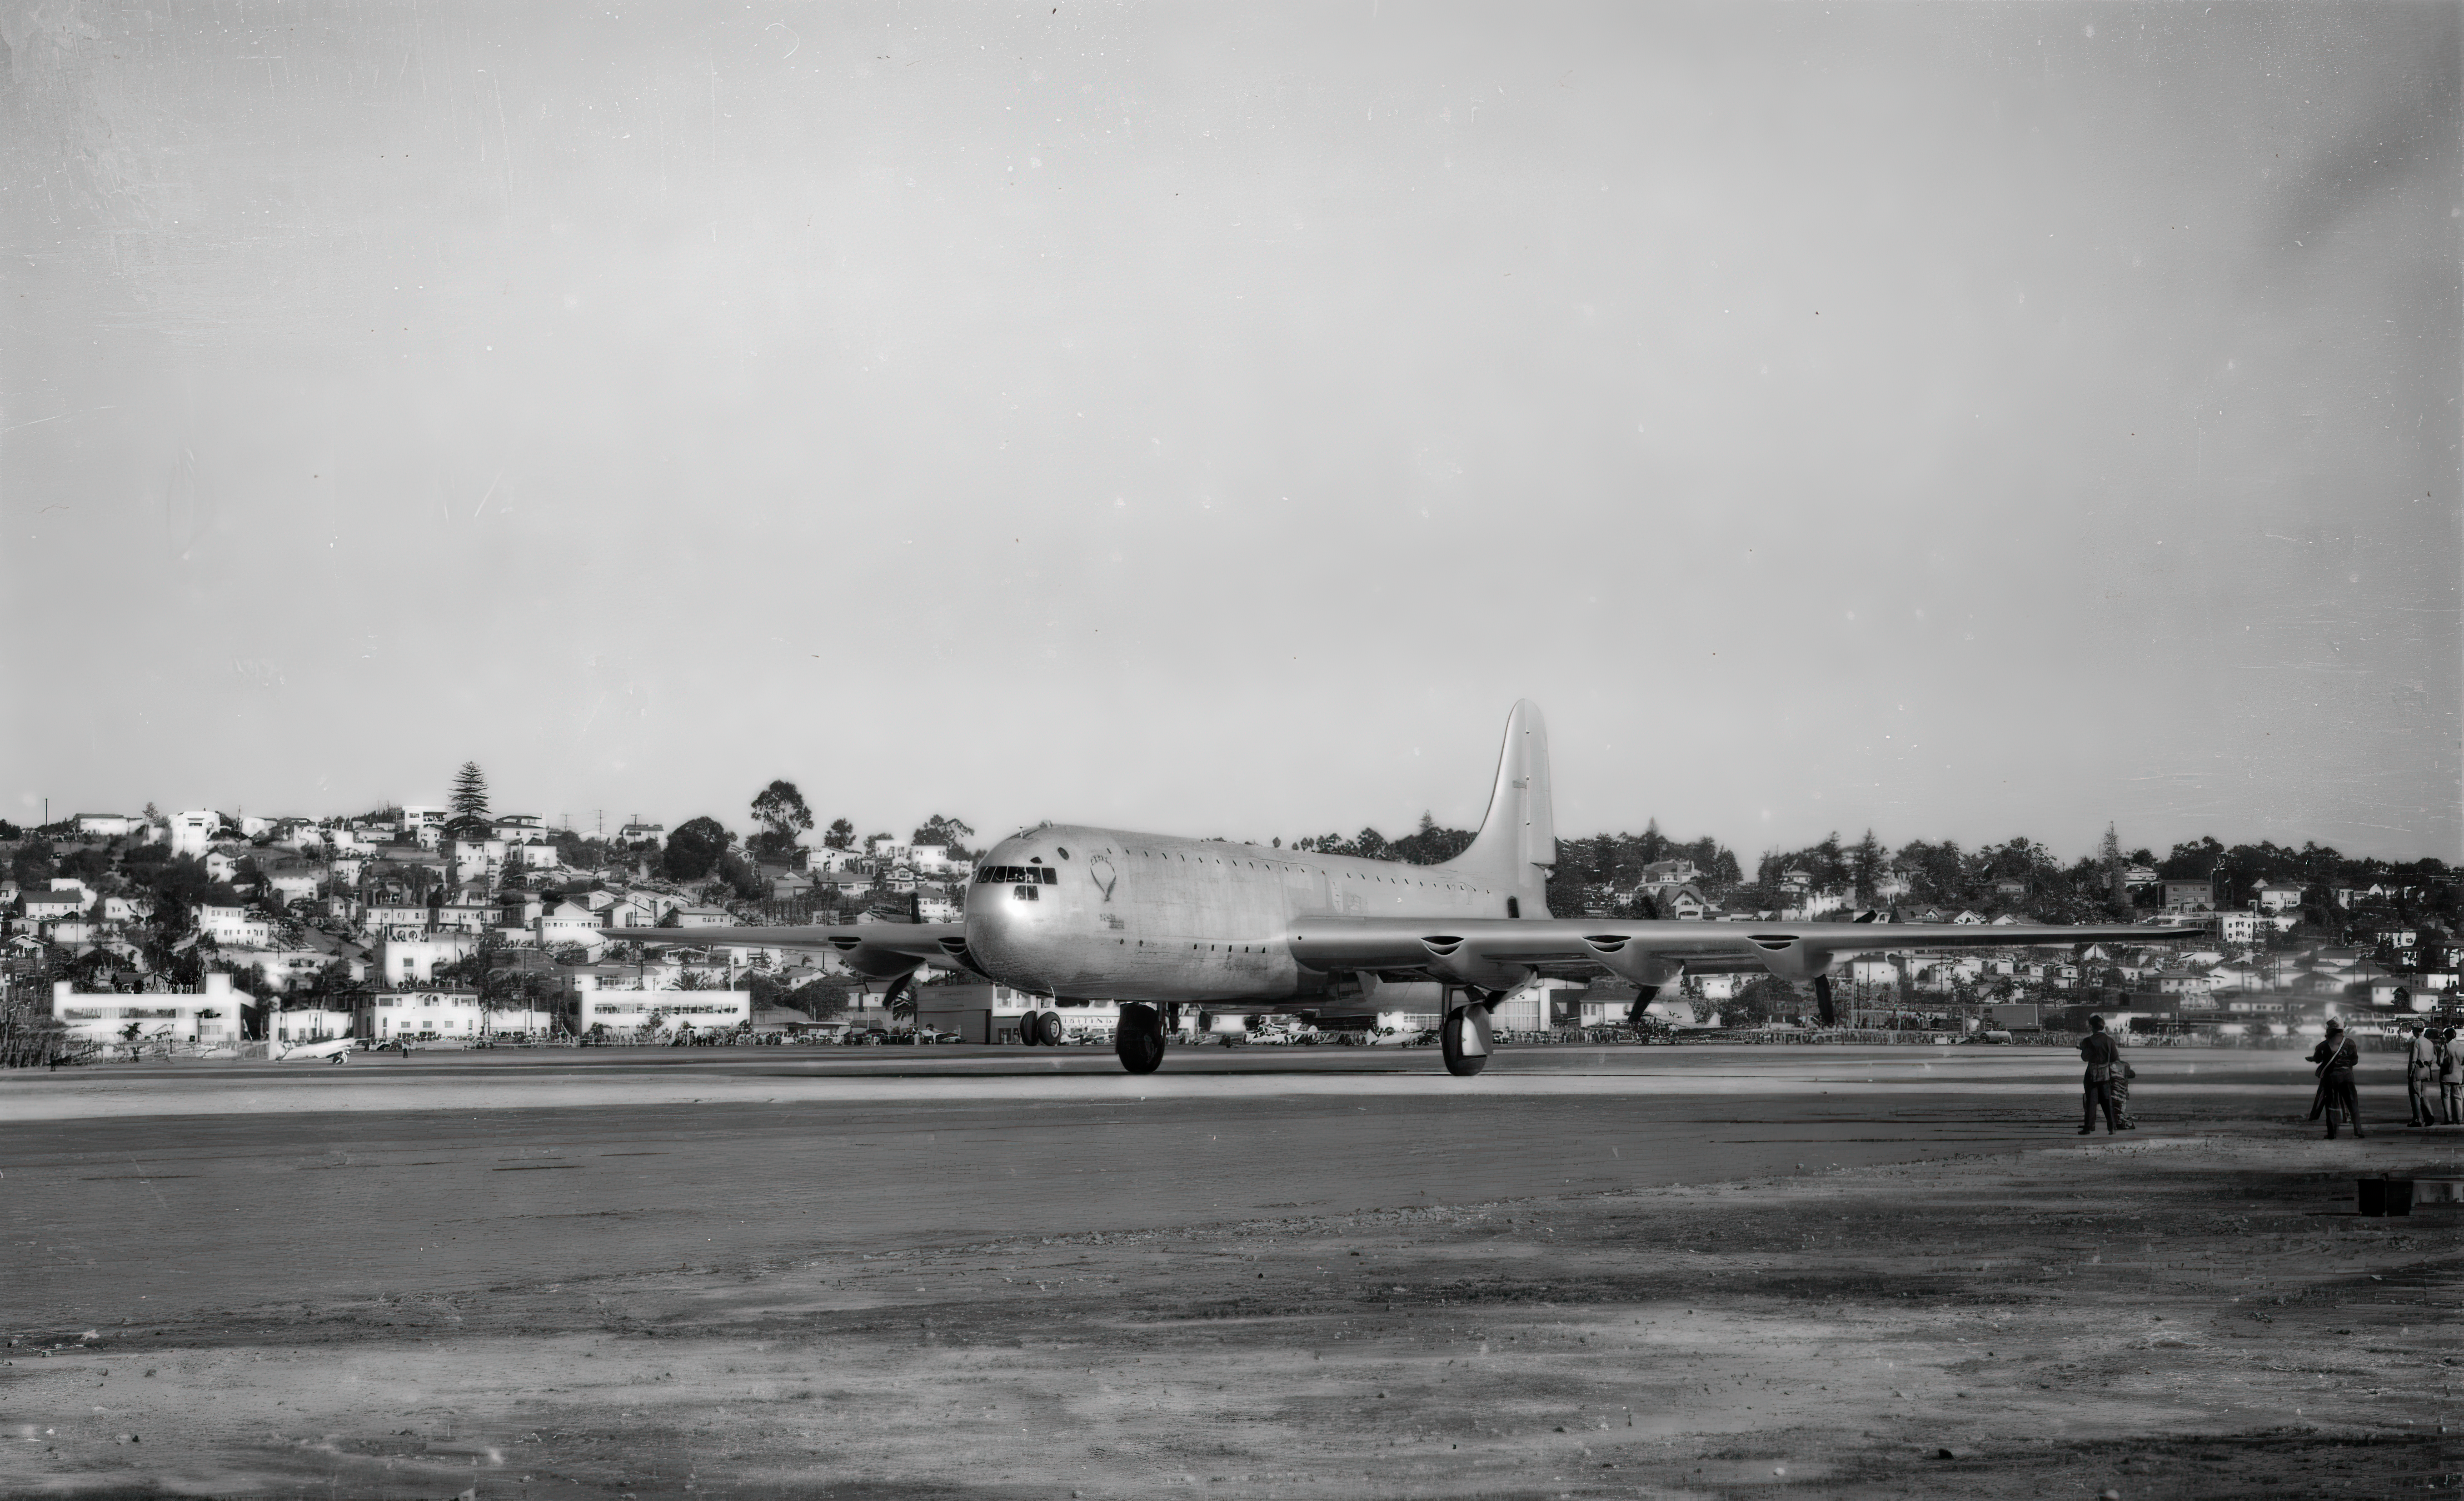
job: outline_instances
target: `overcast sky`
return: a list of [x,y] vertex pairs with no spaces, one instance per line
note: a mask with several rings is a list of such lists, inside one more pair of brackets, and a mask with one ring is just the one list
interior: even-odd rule
[[953,813],[994,834],[1044,818],[1253,839],[1479,819],[1508,704],[1530,695],[1551,724],[1560,832],[1661,827],[1756,851],[1874,828],[1884,840],[2035,838],[2077,856],[2116,822],[2127,848],[2212,834],[2457,858],[2464,633],[2459,633],[2459,13],[2440,6],[1026,7],[1,5],[0,809],[329,812],[443,800],[457,762],[481,762],[507,811],[729,822],[775,776],[871,831]]

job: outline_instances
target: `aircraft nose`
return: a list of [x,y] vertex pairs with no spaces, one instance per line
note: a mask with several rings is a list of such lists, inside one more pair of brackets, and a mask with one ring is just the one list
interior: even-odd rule
[[1010,892],[1001,885],[977,886],[970,894],[965,916],[968,945],[981,963],[1005,966],[1014,964],[1020,956],[1023,927]]

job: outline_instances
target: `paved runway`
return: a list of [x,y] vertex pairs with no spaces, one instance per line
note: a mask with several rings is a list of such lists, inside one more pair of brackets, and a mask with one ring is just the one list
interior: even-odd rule
[[[105,1325],[299,1301],[453,1291],[561,1276],[774,1264],[803,1255],[1101,1229],[1144,1228],[1771,1175],[2076,1141],[2077,1061],[2047,1049],[1634,1048],[1516,1048],[1473,1081],[1449,1079],[1427,1050],[1185,1050],[1143,1080],[1120,1074],[1109,1055],[1091,1050],[486,1052],[296,1066],[181,1063],[15,1076],[0,1085],[0,1194],[11,1248],[0,1295],[11,1328]],[[2168,1050],[2138,1056],[2140,1115],[2152,1127],[2290,1113],[2307,1101],[2307,1072],[2291,1054]]]

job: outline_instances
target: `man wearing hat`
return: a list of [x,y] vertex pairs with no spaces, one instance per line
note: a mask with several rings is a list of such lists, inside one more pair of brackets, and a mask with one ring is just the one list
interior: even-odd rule
[[2089,1019],[2090,1031],[2083,1037],[2079,1049],[2085,1066],[2083,1080],[2083,1122],[2078,1134],[2093,1135],[2100,1109],[2104,1116],[2108,1136],[2123,1128],[2112,1083],[2116,1073],[2123,1066],[2117,1042],[2107,1030],[2104,1017],[2093,1014]]
[[2341,1022],[2331,1018],[2326,1024],[2326,1033],[2307,1060],[2315,1065],[2319,1087],[2311,1116],[2316,1119],[2323,1109],[2326,1118],[2326,1137],[2334,1140],[2338,1133],[2338,1114],[2341,1109],[2350,1120],[2356,1139],[2365,1137],[2359,1116],[2353,1071],[2358,1063],[2358,1048],[2345,1033]]
[[2436,1032],[2425,1024],[2415,1022],[2407,1050],[2407,1080],[2409,1104],[2411,1115],[2409,1129],[2439,1125],[2438,1040]]

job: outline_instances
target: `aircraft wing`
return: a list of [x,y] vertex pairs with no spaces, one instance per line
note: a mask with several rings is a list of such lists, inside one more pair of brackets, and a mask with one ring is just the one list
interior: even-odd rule
[[856,973],[876,979],[907,974],[924,963],[981,975],[967,950],[963,923],[884,923],[839,925],[774,925],[676,928],[662,927],[608,930],[610,939],[662,947],[703,946],[775,948],[837,954]]
[[1632,920],[1588,917],[1535,919],[1384,918],[1310,920],[1294,925],[1288,936],[1289,952],[1308,969],[1422,973],[1441,980],[1506,989],[1544,967],[1603,970],[1652,987],[1682,974],[1765,971],[1782,979],[1804,980],[1826,972],[1837,959],[1861,952],[1960,947],[2060,947],[2116,940],[2145,943],[2202,936],[2205,926],[2169,924],[2011,925]]

